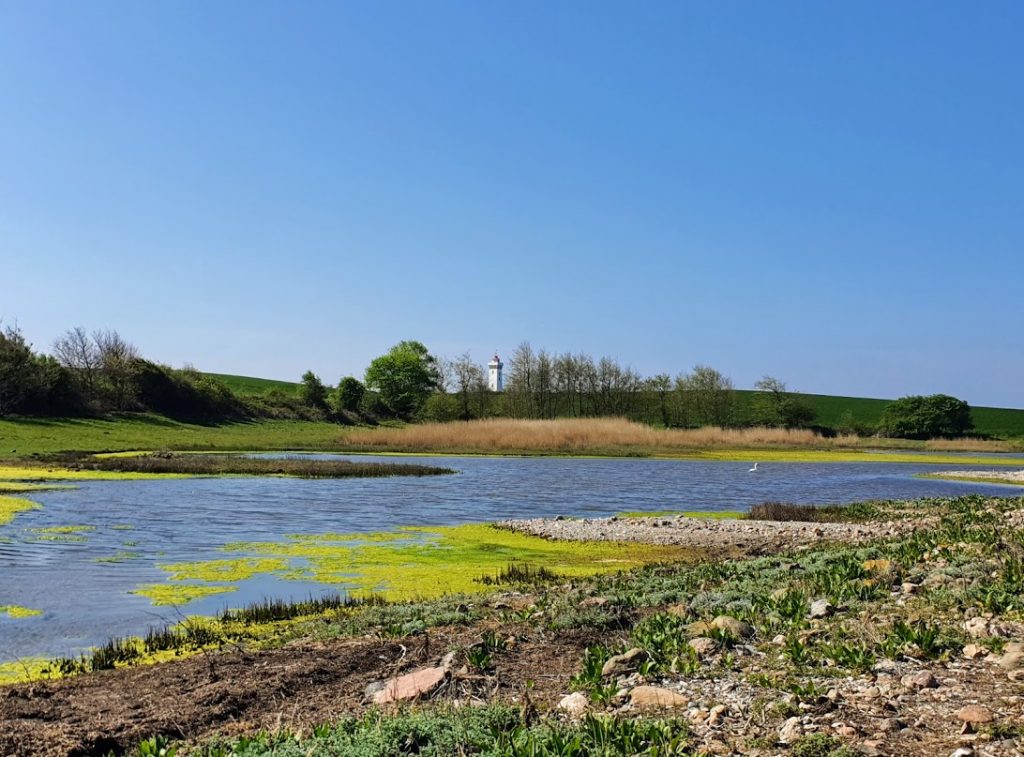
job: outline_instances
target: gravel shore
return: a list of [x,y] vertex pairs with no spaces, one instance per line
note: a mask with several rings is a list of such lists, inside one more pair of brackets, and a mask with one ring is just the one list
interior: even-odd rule
[[736,548],[751,554],[761,554],[803,548],[825,541],[857,542],[898,534],[912,529],[915,525],[906,521],[865,524],[759,521],[751,520],[698,518],[681,516],[630,517],[617,516],[589,519],[548,518],[499,521],[498,527],[551,539],[581,541],[619,541],[713,549],[722,548]]
[[1024,485],[1024,470],[1016,471],[1002,471],[982,470],[980,471],[961,470],[957,471],[945,471],[933,475],[937,478],[946,478],[975,480],[979,479],[990,480],[997,482],[1019,483]]

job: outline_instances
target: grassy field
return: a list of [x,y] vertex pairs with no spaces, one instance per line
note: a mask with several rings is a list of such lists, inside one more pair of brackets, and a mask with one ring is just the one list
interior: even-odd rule
[[67,451],[110,452],[126,450],[262,450],[285,449],[310,450],[334,447],[340,432],[339,426],[333,423],[285,420],[219,424],[209,426],[184,423],[149,414],[133,414],[103,419],[36,419],[0,420],[0,457],[22,457],[35,453],[45,454]]
[[223,383],[234,392],[239,395],[261,395],[273,390],[278,390],[290,395],[297,394],[299,383],[228,374],[206,373],[206,375]]

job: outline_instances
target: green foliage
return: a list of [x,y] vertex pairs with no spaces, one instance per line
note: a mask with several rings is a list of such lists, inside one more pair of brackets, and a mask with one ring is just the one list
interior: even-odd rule
[[793,757],[852,757],[858,753],[846,746],[836,737],[823,733],[805,735],[793,744],[790,753]]
[[766,376],[754,385],[758,395],[754,400],[754,420],[760,425],[789,428],[804,428],[814,423],[816,416],[815,408],[810,402],[799,395],[787,391],[786,384],[770,376]]
[[403,341],[393,347],[386,354],[374,359],[366,370],[365,381],[367,387],[377,391],[383,404],[395,415],[402,418],[411,418],[421,409],[432,391],[440,385],[440,377],[436,359],[421,342],[414,341]]
[[660,757],[689,754],[689,729],[681,720],[621,719],[605,715],[588,715],[580,724],[568,724],[554,720],[532,723],[525,720],[521,710],[496,704],[482,707],[401,711],[393,716],[374,711],[358,718],[347,718],[336,724],[317,726],[307,739],[285,731],[208,744],[195,753],[204,757],[306,757],[311,754],[342,755],[349,757],[389,757],[402,754],[417,754],[426,757],[446,757],[450,755],[479,755],[487,757],[610,757],[614,755],[646,755]]
[[929,396],[907,396],[890,403],[884,410],[879,426],[880,431],[887,436],[911,439],[924,439],[940,437],[959,437],[972,430],[973,426],[970,407],[966,402],[947,395],[938,394]]
[[311,408],[318,409],[326,409],[328,390],[317,375],[311,371],[307,371],[302,377],[299,390],[299,396],[302,403]]
[[332,397],[332,403],[336,412],[358,412],[366,391],[365,387],[362,382],[352,376],[346,376],[341,379]]
[[[691,674],[699,668],[699,660],[697,654],[689,645],[689,636],[687,632],[687,623],[683,618],[666,613],[657,613],[638,623],[633,630],[633,642],[649,655],[652,661],[651,671],[667,671]],[[730,640],[720,637],[719,641],[726,643]]]

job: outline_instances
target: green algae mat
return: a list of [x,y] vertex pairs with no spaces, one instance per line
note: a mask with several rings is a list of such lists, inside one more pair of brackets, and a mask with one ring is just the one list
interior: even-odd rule
[[471,593],[489,590],[511,566],[547,570],[563,578],[582,577],[628,569],[652,563],[693,560],[694,550],[680,547],[631,543],[555,541],[504,530],[485,523],[437,527],[405,527],[394,531],[363,534],[292,535],[283,541],[241,542],[225,545],[223,551],[245,556],[195,562],[179,562],[157,566],[167,573],[167,582],[140,586],[135,592],[150,598],[154,604],[183,604],[199,596],[236,590],[233,584],[265,573],[289,580],[310,581],[333,586],[354,595],[373,594],[390,600],[427,599],[449,594]]

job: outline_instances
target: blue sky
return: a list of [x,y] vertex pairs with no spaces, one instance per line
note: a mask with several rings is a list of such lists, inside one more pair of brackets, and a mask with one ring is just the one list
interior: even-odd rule
[[718,367],[743,388],[769,373],[804,391],[875,396],[946,391],[976,404],[1023,406],[1024,145],[1020,3],[870,2],[570,2],[274,3],[252,2],[34,2],[0,4],[0,315],[43,350],[69,326],[116,328],[153,359],[215,371],[294,379],[310,367],[332,383],[403,338],[420,339],[439,355],[507,353],[525,339],[537,347],[612,355],[645,373],[686,371],[698,362]]

